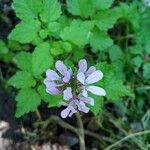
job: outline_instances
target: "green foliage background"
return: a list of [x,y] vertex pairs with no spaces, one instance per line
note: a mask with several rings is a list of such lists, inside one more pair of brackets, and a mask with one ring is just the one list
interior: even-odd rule
[[[19,117],[31,111],[35,111],[42,101],[46,102],[49,107],[57,107],[62,99],[62,96],[51,96],[45,92],[45,88],[43,84],[43,80],[45,76],[45,71],[49,68],[54,68],[54,63],[59,59],[65,62],[66,65],[74,67],[80,59],[84,58],[87,59],[89,65],[94,65],[104,73],[104,79],[97,84],[106,90],[107,94],[105,98],[94,97],[95,99],[95,106],[90,108],[95,116],[101,115],[107,104],[112,103],[120,109],[126,114],[135,113],[138,117],[138,112],[146,115],[149,110],[150,88],[150,8],[142,1],[136,0],[132,1],[106,0],[59,0],[13,0],[12,6],[19,21],[9,34],[7,43],[0,39],[0,60],[6,63],[13,63],[16,68],[11,70],[12,77],[9,78],[7,85],[11,85],[17,89],[16,103],[17,103],[16,117]],[[148,119],[143,118],[142,122],[147,129],[147,123]],[[126,103],[134,103],[134,105],[126,105]]]

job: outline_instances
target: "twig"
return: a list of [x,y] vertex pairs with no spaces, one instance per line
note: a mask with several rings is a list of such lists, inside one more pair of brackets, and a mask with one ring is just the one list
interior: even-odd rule
[[56,123],[62,127],[71,131],[77,134],[78,136],[78,130],[76,128],[62,120],[62,119],[56,116],[51,116],[49,120],[48,119],[47,124],[52,123],[50,122],[55,122]]
[[142,135],[147,134],[149,134],[150,132],[150,130],[145,130],[147,131],[143,131],[135,133],[130,134],[127,136],[118,141],[106,148],[103,150],[110,150],[114,147],[129,139],[133,137]]
[[108,137],[99,135],[95,133],[88,130],[86,130],[84,131],[86,135],[90,136],[100,141],[101,142],[103,140],[108,142],[113,143],[116,141]]
[[37,107],[36,112],[36,114],[39,120],[42,120],[41,114],[40,113]]

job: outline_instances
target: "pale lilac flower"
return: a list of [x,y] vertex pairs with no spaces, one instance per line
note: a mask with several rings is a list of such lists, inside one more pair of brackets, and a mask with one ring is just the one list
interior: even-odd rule
[[62,86],[70,81],[72,74],[72,73],[71,69],[68,69],[64,64],[62,61],[57,61],[55,65],[56,68],[59,73],[59,74],[53,70],[49,69],[46,72],[46,80],[45,78],[44,83],[46,86],[46,91],[51,94],[53,95],[57,95],[61,93],[61,88]]
[[94,103],[94,100],[92,98],[88,97],[86,98],[80,95],[78,96],[73,96],[71,87],[69,87],[65,90],[64,91],[64,101],[65,99],[66,103],[65,102],[61,103],[63,105],[68,107],[64,109],[61,113],[61,117],[64,118],[68,117],[68,116],[70,117],[79,110],[80,111],[86,113],[90,112],[89,111],[89,108],[84,104],[86,103],[91,104],[93,107]]
[[77,74],[77,78],[78,80],[81,84],[82,94],[84,97],[88,97],[88,91],[96,95],[101,96],[105,96],[106,94],[105,90],[103,88],[96,86],[92,85],[92,84],[97,82],[103,78],[103,73],[99,70],[95,70],[97,69],[93,66],[91,66],[88,70],[87,67],[87,63],[85,59],[83,59],[79,61],[79,69]]

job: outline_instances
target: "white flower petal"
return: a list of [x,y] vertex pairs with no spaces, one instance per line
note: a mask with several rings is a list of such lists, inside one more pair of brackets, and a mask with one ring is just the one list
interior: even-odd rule
[[60,78],[58,74],[54,71],[50,69],[49,68],[46,72],[46,77],[47,75],[48,80],[52,81],[56,80],[60,80]]
[[77,74],[77,80],[80,81],[84,86],[85,82],[85,76],[83,72],[81,72]]
[[64,90],[63,94],[64,92],[64,98],[65,100],[69,100],[73,97],[72,92],[72,91],[71,87],[67,87],[66,90]]
[[62,92],[55,87],[47,87],[46,90],[46,92],[52,95],[57,95],[61,93]]
[[88,97],[88,93],[86,89],[83,89],[82,94],[84,97]]
[[97,82],[102,79],[103,75],[103,73],[99,70],[92,73],[92,74],[87,77],[86,82],[87,84],[91,84]]
[[81,101],[77,103],[78,109],[80,111],[85,112],[83,113],[88,113],[89,112],[89,108],[86,106],[84,102]]
[[66,84],[67,83],[70,81],[71,77],[71,72],[68,70],[64,76],[63,80]]
[[87,69],[87,61],[85,59],[81,59],[78,64],[79,69],[78,72],[79,74],[79,72],[83,72],[84,73]]
[[90,97],[87,97],[79,96],[79,99],[84,102],[90,104],[92,106],[94,106],[94,99]]
[[68,107],[62,111],[61,112],[61,117],[64,118],[65,118],[69,115],[70,111],[69,107]]
[[86,75],[87,76],[88,76],[94,72],[96,71],[96,67],[94,66],[92,66],[87,70]]
[[69,70],[67,68],[62,61],[58,60],[55,65],[56,68],[60,73],[61,74],[64,76],[68,73],[65,73]]
[[106,91],[102,88],[97,86],[89,86],[88,85],[87,90],[96,95],[101,96],[105,96],[106,95]]
[[70,111],[69,117],[70,117],[75,113],[78,111],[72,106],[70,107],[71,113]]

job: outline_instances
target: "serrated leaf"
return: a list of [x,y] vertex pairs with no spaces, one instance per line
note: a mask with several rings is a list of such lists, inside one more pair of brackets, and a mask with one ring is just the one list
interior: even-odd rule
[[37,46],[32,54],[32,69],[34,76],[39,76],[50,67],[52,66],[53,62],[53,58],[50,54],[50,47],[48,43],[43,43]]
[[38,87],[38,91],[43,101],[47,103],[50,103],[52,99],[52,96],[46,92],[46,87],[44,85],[41,85]]
[[15,10],[16,14],[20,19],[25,20],[32,21],[29,19],[36,19],[38,18],[38,14],[41,12],[42,6],[42,0],[13,0],[13,7]]
[[104,75],[103,79],[99,82],[99,86],[102,86],[106,91],[106,96],[108,100],[112,101],[116,101],[120,99],[121,97],[131,95],[130,91],[128,89],[123,83],[122,81],[116,78],[116,74],[114,74],[114,72],[113,68],[109,65],[105,63],[98,63],[96,66],[96,68],[102,71]]
[[90,106],[90,109],[95,116],[96,116],[102,112],[104,103],[103,97],[99,97],[99,96],[92,95],[92,98],[94,98],[94,102],[95,102],[94,106]]
[[67,27],[62,31],[60,35],[63,40],[72,42],[73,43],[76,45],[81,46],[83,46],[88,43],[88,41],[90,37],[91,32],[86,28],[83,25],[82,27],[82,23],[80,23],[75,20],[73,20],[69,27]]
[[63,96],[61,95],[56,95],[58,96],[53,96],[50,103],[48,105],[49,108],[55,107],[59,107],[60,105],[61,100],[62,102]]
[[1,40],[0,41],[0,54],[7,54],[8,53],[8,49],[5,43]]
[[32,87],[35,86],[36,82],[30,73],[23,71],[18,71],[17,73],[8,80],[8,84],[15,87],[19,89],[22,88]]
[[135,72],[139,71],[138,70],[141,66],[143,61],[141,57],[139,56],[137,56],[133,58],[132,61],[136,68],[135,67]]
[[19,91],[18,95],[16,97],[17,104],[16,117],[20,117],[25,114],[36,110],[36,108],[40,105],[41,101],[41,99],[39,95],[34,89],[28,88],[27,89],[23,89]]
[[97,10],[103,10],[109,8],[112,4],[114,0],[104,0],[106,1],[100,0],[67,0],[68,11],[73,15],[75,15],[87,18],[88,17],[92,16]]
[[92,1],[94,0],[67,0],[67,4],[68,8],[67,6],[69,12],[74,15],[76,15],[87,18],[87,17],[91,16],[94,12],[95,11],[94,8]]
[[143,77],[146,79],[150,79],[150,63],[147,63],[143,65]]
[[121,18],[125,19],[126,21],[131,23],[134,27],[136,29],[138,29],[140,27],[139,24],[139,19],[140,13],[139,15],[138,7],[134,4],[133,3],[129,5],[125,3],[121,3],[119,7],[116,9],[118,12],[119,15],[120,13]]
[[104,0],[106,1],[102,0],[93,0],[93,4],[97,10],[103,10],[107,9],[112,6],[112,5],[114,1],[115,0]]
[[37,37],[37,34],[40,29],[40,22],[36,20],[32,20],[28,21],[23,21],[17,25],[16,25],[15,29],[13,29],[9,36],[9,39],[12,40],[17,41],[24,44],[25,43],[29,43]]
[[32,61],[30,60],[32,60],[32,56],[31,53],[27,52],[21,52],[17,54],[16,54],[14,58],[14,60],[18,67],[19,68],[24,71],[26,71],[31,72],[32,66],[31,65]]
[[48,107],[56,107],[60,105],[60,103],[63,99],[62,95],[56,95],[58,96],[51,95],[46,92],[46,87],[44,85],[40,85],[38,88],[38,91],[40,95],[42,98],[42,100],[46,102],[47,104],[48,102]]
[[50,50],[52,55],[56,56],[62,54],[63,54],[64,50],[63,52],[62,46],[62,42],[60,41],[56,42],[53,42],[52,44],[52,48]]
[[97,26],[100,30],[104,30],[106,31],[111,28],[112,28],[115,23],[120,16],[117,11],[114,10],[116,9],[112,9],[108,10],[102,11],[97,14],[96,13],[96,17],[94,19],[97,21],[95,22]]
[[92,51],[95,52],[99,51],[103,51],[113,45],[113,40],[108,36],[107,32],[104,31],[94,30],[92,35],[90,39],[90,44],[92,48]]
[[60,17],[61,13],[61,6],[59,2],[57,1],[59,0],[43,0],[43,12],[41,14],[41,18],[43,22],[49,23],[55,21]]
[[109,48],[109,56],[111,60],[111,61],[115,61],[119,59],[122,59],[124,55],[122,50],[121,49],[118,45],[113,45],[113,46]]

